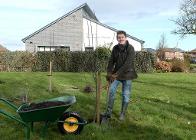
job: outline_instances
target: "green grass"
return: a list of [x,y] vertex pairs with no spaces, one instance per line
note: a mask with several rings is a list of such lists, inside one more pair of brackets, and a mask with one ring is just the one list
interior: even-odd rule
[[[113,116],[109,124],[100,126],[92,123],[85,126],[81,134],[82,135],[61,135],[58,131],[56,124],[51,124],[46,137],[47,140],[94,140],[120,140],[118,139],[127,140],[132,140],[136,139],[147,140],[145,139],[154,140],[158,139],[163,140],[169,139],[174,140],[182,139],[192,140],[196,139],[195,131],[196,127],[196,74],[192,73],[154,73],[152,74],[139,74],[139,78],[133,81],[132,98],[128,110],[126,121],[122,122],[118,121],[121,103],[121,95],[120,97],[121,86],[119,86],[116,98],[114,109]],[[0,73],[0,97],[4,97],[12,100],[27,93],[30,101],[41,100],[64,95],[75,95],[77,99],[77,103],[72,106],[70,110],[79,112],[84,119],[92,118],[94,114],[95,98],[95,93],[89,94],[81,92],[85,85],[94,85],[92,74],[82,73],[54,73],[53,78],[53,90],[52,94],[47,91],[48,87],[48,80],[47,73],[8,73]],[[0,116],[0,135],[2,140],[20,140],[24,138],[24,134],[23,127],[17,123],[2,116]],[[43,124],[41,123],[36,123],[35,127],[35,131],[31,139],[36,140],[40,139],[39,135]],[[101,100],[101,109],[104,113],[105,107],[106,91],[103,89]],[[9,111],[4,105],[0,104],[0,108]],[[104,86],[106,84],[104,76],[102,78]],[[77,87],[80,89],[74,89],[71,87]]]
[[196,64],[191,64],[189,65],[193,68],[196,68]]

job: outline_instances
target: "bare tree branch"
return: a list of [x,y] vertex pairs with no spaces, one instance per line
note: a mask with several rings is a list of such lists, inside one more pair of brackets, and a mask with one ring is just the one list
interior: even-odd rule
[[185,37],[184,36],[189,34],[192,35],[196,35],[196,1],[194,0],[184,0],[184,3],[181,4],[180,11],[180,15],[177,19],[173,20],[170,21],[173,21],[177,26],[177,28],[176,29],[172,31],[172,33],[181,35],[181,37]]

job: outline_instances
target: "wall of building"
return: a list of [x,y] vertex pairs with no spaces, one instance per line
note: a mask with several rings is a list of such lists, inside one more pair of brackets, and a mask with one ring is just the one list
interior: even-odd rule
[[165,52],[165,59],[170,60],[175,58],[178,59],[184,60],[184,54],[180,52]]
[[[89,20],[85,18],[83,18],[83,50],[85,50],[85,47],[94,47],[92,48],[96,49],[96,47],[102,46],[106,44],[110,44],[111,48],[116,44],[117,44],[116,35],[116,31],[114,31],[110,29],[98,24],[95,22]],[[127,38],[129,42],[135,49],[135,51],[141,51],[142,45],[141,43],[137,41],[132,39],[132,38],[127,37]]]
[[[95,49],[100,46],[107,45],[108,47],[108,43],[111,48],[116,44],[117,44],[116,35],[116,31],[114,31],[110,29],[91,21],[87,19],[91,17],[86,13],[84,9],[81,9],[77,11],[68,16],[36,34],[25,41],[25,46],[27,51],[32,52],[43,51],[43,48],[40,49],[39,46],[47,46],[46,52],[47,51],[51,50],[48,46],[52,46],[57,47],[63,46],[70,47],[70,51],[84,51],[86,46],[87,47],[92,47]],[[128,37],[127,40],[128,38],[129,43],[133,45],[136,51],[141,51],[142,45],[141,43]]]
[[83,38],[82,25],[82,9],[81,9],[77,11],[68,16],[54,24],[35,35],[30,38],[25,42],[26,50],[30,52],[34,52],[38,50],[38,46],[70,46],[70,50],[73,51],[81,51],[82,49]]

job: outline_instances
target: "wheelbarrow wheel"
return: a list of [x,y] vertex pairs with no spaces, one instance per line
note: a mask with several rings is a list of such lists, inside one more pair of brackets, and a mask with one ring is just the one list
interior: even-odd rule
[[[58,122],[58,127],[61,133],[64,134],[78,134],[82,131],[83,127],[83,125],[81,124],[74,124],[77,123],[83,123],[83,119],[80,117],[78,113],[72,112],[68,112],[64,113],[60,119],[59,118],[60,122]],[[68,123],[69,122],[71,123]]]

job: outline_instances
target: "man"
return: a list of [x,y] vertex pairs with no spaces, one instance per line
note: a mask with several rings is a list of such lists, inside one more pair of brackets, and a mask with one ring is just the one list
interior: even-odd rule
[[107,75],[106,77],[107,81],[111,83],[109,90],[109,98],[108,102],[107,109],[104,115],[104,119],[110,118],[111,117],[114,101],[115,96],[117,88],[120,83],[122,83],[122,104],[121,111],[119,119],[122,120],[126,119],[125,118],[125,115],[128,105],[130,99],[131,89],[132,80],[136,78],[137,78],[137,74],[135,71],[134,64],[135,52],[133,46],[129,44],[129,43],[126,36],[127,36],[125,31],[118,31],[117,34],[117,38],[118,44],[114,46],[109,61],[107,69]]

